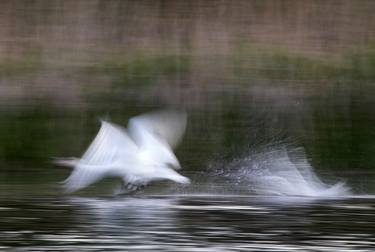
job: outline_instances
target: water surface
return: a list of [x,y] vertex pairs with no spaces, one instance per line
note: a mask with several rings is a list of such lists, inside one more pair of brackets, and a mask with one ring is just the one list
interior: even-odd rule
[[1,245],[3,250],[17,249],[17,251],[70,251],[74,250],[87,251],[194,251],[302,251],[370,251],[375,245],[375,237],[373,231],[375,220],[374,210],[375,202],[373,197],[330,199],[321,200],[317,199],[242,196],[216,196],[170,195],[168,196],[147,196],[115,198],[111,197],[101,198],[69,197],[17,199],[1,199],[1,206],[0,210],[1,222],[0,234],[2,238]]

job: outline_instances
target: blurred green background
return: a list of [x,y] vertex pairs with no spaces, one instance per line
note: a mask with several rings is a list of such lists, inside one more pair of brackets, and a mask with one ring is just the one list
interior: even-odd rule
[[52,157],[80,156],[99,129],[99,118],[108,118],[112,121],[124,125],[131,116],[159,108],[175,108],[187,110],[189,116],[187,134],[177,153],[187,174],[209,169],[209,164],[214,160],[229,160],[245,155],[247,151],[265,143],[286,141],[305,148],[308,158],[318,173],[344,179],[363,191],[371,191],[375,157],[375,14],[375,1],[306,1],[246,0],[181,1],[177,0],[131,1],[94,0],[88,1],[6,0],[0,2],[0,182],[17,184],[30,183],[54,183],[67,175],[67,171],[54,167],[50,162]]

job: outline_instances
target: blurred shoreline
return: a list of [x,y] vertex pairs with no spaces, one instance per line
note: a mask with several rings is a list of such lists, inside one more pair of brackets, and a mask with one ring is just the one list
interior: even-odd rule
[[90,93],[126,92],[131,87],[147,86],[151,95],[160,97],[163,103],[178,105],[180,99],[172,100],[174,96],[162,94],[171,90],[180,98],[188,96],[190,100],[200,101],[197,97],[213,90],[229,89],[233,86],[251,87],[257,85],[257,80],[297,82],[306,86],[305,93],[321,91],[327,81],[351,81],[356,80],[375,81],[375,75],[371,72],[375,64],[374,21],[373,13],[375,2],[362,0],[360,5],[355,1],[198,1],[43,1],[1,1],[0,6],[0,35],[2,39],[0,46],[0,100],[25,101],[35,99],[44,99],[68,108],[85,104]]

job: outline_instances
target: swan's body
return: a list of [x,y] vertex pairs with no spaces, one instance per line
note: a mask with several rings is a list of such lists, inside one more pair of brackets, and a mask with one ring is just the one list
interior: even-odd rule
[[65,191],[71,192],[82,189],[99,180],[106,177],[117,177],[121,178],[124,184],[128,184],[131,190],[155,180],[170,180],[184,184],[189,183],[189,179],[181,175],[173,169],[180,169],[180,163],[172,151],[172,147],[176,145],[182,136],[184,132],[186,124],[186,116],[172,112],[161,112],[142,115],[134,117],[129,121],[127,130],[115,124],[104,121],[101,122],[101,127],[97,135],[81,159],[61,159],[57,164],[75,167],[70,176],[64,182]]

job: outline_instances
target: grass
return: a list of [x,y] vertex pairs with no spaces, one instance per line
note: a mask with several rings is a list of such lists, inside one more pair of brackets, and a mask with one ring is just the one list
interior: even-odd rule
[[329,57],[315,56],[294,52],[285,48],[274,46],[264,46],[251,43],[240,43],[233,47],[229,60],[233,67],[233,71],[236,76],[244,78],[279,80],[298,80],[307,81],[311,80],[318,81],[375,81],[375,45],[370,45],[367,47],[357,50],[349,49],[334,56]]
[[19,55],[11,57],[4,57],[0,62],[0,75],[3,78],[13,78],[21,76],[28,76],[36,73],[44,66],[42,60],[42,52],[40,48],[36,47],[25,51]]
[[152,84],[159,78],[168,78],[187,72],[190,66],[190,55],[179,55],[171,52],[155,51],[157,52],[136,51],[138,52],[126,53],[121,53],[117,56],[103,61],[99,70],[110,77],[114,86],[117,87],[140,86]]

